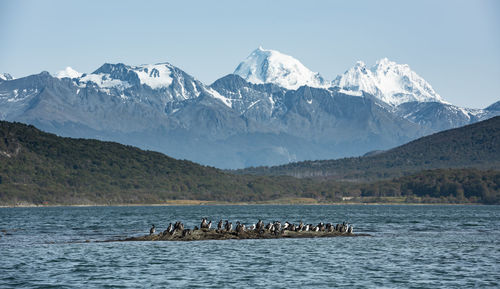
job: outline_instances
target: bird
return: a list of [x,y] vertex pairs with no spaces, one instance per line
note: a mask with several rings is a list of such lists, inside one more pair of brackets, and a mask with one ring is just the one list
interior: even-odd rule
[[245,230],[245,225],[241,224],[238,220],[236,227],[236,231],[237,233],[244,232]]
[[275,231],[280,232],[281,230],[282,225],[281,224],[279,221],[276,221],[274,225],[275,229]]
[[259,219],[259,220],[256,225],[256,229],[259,230],[263,229],[264,225],[263,221]]
[[222,230],[223,224],[222,218],[218,223],[217,228],[218,231]]
[[212,221],[209,221],[206,227],[206,228],[210,229],[212,225]]
[[283,226],[283,230],[287,230],[290,225],[290,224],[287,220]]
[[173,229],[172,223],[170,223],[166,230],[163,232],[163,236],[164,235],[168,233],[171,233],[172,231],[172,227]]
[[155,225],[153,224],[150,230],[150,235],[154,234],[156,230],[155,229]]

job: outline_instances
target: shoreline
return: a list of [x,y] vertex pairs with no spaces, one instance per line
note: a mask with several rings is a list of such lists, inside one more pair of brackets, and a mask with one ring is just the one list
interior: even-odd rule
[[372,205],[389,206],[403,205],[406,206],[455,206],[460,205],[471,206],[475,205],[482,206],[486,206],[486,204],[478,203],[408,203],[386,202],[379,202],[365,203],[357,202],[335,203],[298,203],[290,202],[292,203],[276,202],[257,202],[253,203],[249,202],[236,202],[232,203],[226,202],[221,202],[201,201],[199,202],[195,202],[163,203],[139,204],[66,204],[44,205],[29,204],[11,205],[0,205],[0,209],[3,208],[44,208],[67,207],[159,207],[182,206],[322,206],[359,205],[374,206]]

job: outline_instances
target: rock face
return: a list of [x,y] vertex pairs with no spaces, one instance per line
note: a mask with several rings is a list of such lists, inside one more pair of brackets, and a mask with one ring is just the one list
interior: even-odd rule
[[384,60],[371,69],[358,65],[332,83],[326,81],[318,74],[312,72],[297,60],[276,51],[259,48],[240,64],[234,73],[226,76],[207,86],[182,70],[168,63],[134,66],[123,64],[105,64],[90,74],[82,74],[70,68],[63,70],[54,77],[47,72],[15,79],[3,73],[0,78],[0,119],[32,124],[43,130],[63,136],[109,140],[161,152],[171,156],[221,168],[240,168],[254,166],[283,164],[294,161],[328,159],[362,155],[368,151],[388,149],[434,132],[468,124],[500,114],[500,106],[496,104],[481,110],[460,108],[444,102],[422,78],[412,72],[409,67]]
[[226,231],[218,231],[214,229],[199,229],[197,230],[191,230],[185,233],[179,232],[172,234],[155,234],[128,238],[118,241],[191,241],[214,240],[227,240],[234,239],[238,240],[245,239],[269,239],[292,238],[310,238],[333,237],[344,237],[369,236],[368,234],[357,234],[345,232],[345,233],[335,231],[331,232],[324,231],[316,232],[309,231],[305,232],[285,231],[281,234],[277,234],[270,232],[245,231],[240,233],[233,231],[228,232]]

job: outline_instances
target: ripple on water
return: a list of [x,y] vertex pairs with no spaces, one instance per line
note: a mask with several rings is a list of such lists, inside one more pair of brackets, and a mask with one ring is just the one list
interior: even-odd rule
[[[0,237],[0,287],[49,287],[58,285],[119,288],[154,287],[183,288],[259,287],[288,288],[292,287],[319,288],[343,287],[422,288],[498,287],[500,256],[500,206],[356,206],[229,206],[54,208],[0,208],[0,229],[5,230]],[[146,233],[153,222],[160,230],[176,220],[182,220],[190,227],[198,224],[201,216],[217,221],[221,218],[251,224],[261,218],[265,221],[284,220],[312,223],[323,221],[340,222],[345,221],[354,224],[357,232],[368,232],[375,236],[368,238],[337,238],[258,240],[223,240],[192,242],[127,242],[105,243],[70,243],[76,241],[113,239]]]

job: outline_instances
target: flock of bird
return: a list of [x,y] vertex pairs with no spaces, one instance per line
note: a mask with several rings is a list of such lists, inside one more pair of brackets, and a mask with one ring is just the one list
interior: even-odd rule
[[[238,233],[249,231],[263,233],[268,232],[276,234],[281,234],[285,231],[304,232],[330,232],[353,233],[353,226],[346,223],[338,224],[334,225],[330,223],[325,224],[321,222],[316,225],[310,224],[304,224],[302,221],[298,224],[291,223],[287,221],[283,225],[278,221],[266,224],[261,219],[257,223],[247,227],[246,225],[236,221],[235,232]],[[183,236],[190,234],[194,230],[205,229],[211,230],[212,226],[212,220],[208,221],[206,217],[201,220],[200,227],[195,226],[193,230],[189,229],[185,229],[184,224],[178,221],[174,224],[170,223],[166,230],[165,229],[160,235],[171,235],[181,231]],[[227,220],[224,223],[221,219],[217,225],[216,232],[222,233],[227,232],[233,232],[233,224]],[[150,230],[150,235],[154,234],[156,230],[154,223]]]

